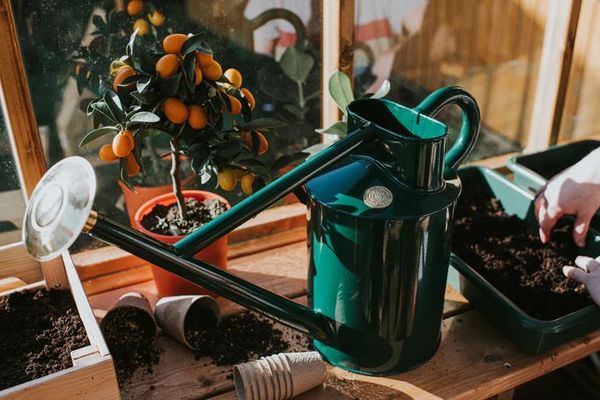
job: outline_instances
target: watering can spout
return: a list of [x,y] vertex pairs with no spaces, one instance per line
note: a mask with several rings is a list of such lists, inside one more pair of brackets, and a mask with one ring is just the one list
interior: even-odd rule
[[[261,288],[202,261],[194,260],[191,256],[215,240],[229,232],[349,153],[355,150],[360,144],[373,138],[374,132],[367,124],[353,133],[319,153],[290,172],[233,207],[226,213],[200,228],[173,246],[167,245],[111,220],[91,210],[96,187],[95,176],[89,163],[81,157],[70,157],[58,163],[48,171],[36,188],[28,205],[23,226],[24,241],[31,255],[40,260],[47,260],[55,257],[70,246],[82,231],[103,241],[117,246],[135,255],[248,308],[264,313],[320,341],[329,342],[335,337],[336,323],[318,312]],[[79,173],[75,180],[72,173]],[[58,229],[55,222],[62,222]]]

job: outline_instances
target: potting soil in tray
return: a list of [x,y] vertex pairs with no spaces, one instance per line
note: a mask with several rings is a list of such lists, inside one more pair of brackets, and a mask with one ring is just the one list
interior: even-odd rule
[[247,312],[224,318],[219,324],[207,328],[190,325],[186,326],[186,337],[188,341],[195,349],[195,358],[209,357],[216,365],[232,365],[248,361],[252,359],[287,351],[290,346],[283,338],[282,331],[273,327],[273,323],[268,319],[252,312]]
[[63,290],[51,290],[41,289],[33,291],[20,291],[0,298],[0,391],[7,388],[72,367],[71,351],[90,345],[85,330],[70,292]]
[[490,196],[485,188],[472,185],[461,195],[455,213],[455,224],[453,236],[453,252],[473,268],[524,311],[533,317],[544,320],[552,320],[591,304],[591,300],[587,294],[584,286],[564,276],[561,269],[565,265],[573,265],[575,259],[581,252],[572,240],[572,223],[565,219],[559,221],[553,231],[551,243],[544,244],[540,241],[536,227],[517,217],[506,214],[499,200]]
[[140,222],[146,229],[157,234],[168,235],[186,235],[225,212],[227,210],[225,203],[218,199],[208,199],[201,201],[194,198],[185,198],[187,215],[185,220],[179,219],[178,208],[176,203],[169,205],[156,205],[151,212],[144,216]]
[[123,307],[113,310],[110,314],[110,320],[104,320],[101,326],[103,334],[114,361],[118,381],[120,386],[129,382],[136,371],[143,373],[153,373],[153,366],[159,362],[161,351],[157,345],[156,338],[155,326],[147,324],[147,315],[141,310],[131,307]]

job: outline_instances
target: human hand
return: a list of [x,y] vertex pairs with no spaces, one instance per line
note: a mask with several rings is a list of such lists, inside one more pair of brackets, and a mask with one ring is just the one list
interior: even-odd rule
[[558,220],[564,215],[576,215],[573,231],[573,240],[580,247],[584,247],[586,237],[591,219],[600,206],[600,148],[591,153],[576,164],[562,172],[550,180],[539,192],[535,202],[535,212],[539,225],[539,234],[542,242],[547,243],[550,239],[552,229]]
[[563,266],[563,273],[565,276],[585,285],[590,295],[596,304],[600,305],[600,257],[594,259],[590,257],[578,256],[575,261],[577,267],[569,266]]

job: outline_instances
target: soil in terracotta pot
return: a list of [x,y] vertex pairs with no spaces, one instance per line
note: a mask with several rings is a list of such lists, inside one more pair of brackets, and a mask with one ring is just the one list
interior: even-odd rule
[[155,327],[154,323],[148,324],[148,316],[141,310],[131,307],[121,307],[110,312],[110,320],[104,320],[102,324],[102,331],[114,361],[119,385],[122,386],[130,381],[135,372],[148,373],[153,372],[153,366],[158,363],[161,352],[156,343]]
[[183,220],[179,218],[177,204],[165,205],[156,205],[151,212],[144,216],[141,221],[142,226],[152,232],[163,235],[186,235],[225,212],[227,209],[225,203],[218,199],[212,199],[200,200],[193,198],[186,198],[187,219]]
[[455,214],[455,226],[453,236],[453,251],[462,259],[526,312],[532,316],[540,319],[551,320],[577,310],[591,303],[584,286],[563,276],[562,269],[563,265],[573,265],[574,259],[582,252],[572,241],[572,223],[565,219],[559,221],[553,231],[551,243],[542,244],[537,233],[537,228],[518,218],[504,212],[501,202],[489,194],[485,187],[471,184],[459,200]]
[[247,312],[224,318],[218,325],[210,327],[199,327],[192,324],[186,324],[186,339],[195,349],[195,358],[209,357],[216,365],[232,365],[244,362],[257,358],[287,351],[291,346],[282,336],[282,331],[273,327],[272,321],[253,312]]
[[68,291],[39,289],[35,291],[20,291],[0,298],[0,347],[1,351],[0,362],[0,390],[13,386],[72,367],[71,351],[90,345],[72,296]]

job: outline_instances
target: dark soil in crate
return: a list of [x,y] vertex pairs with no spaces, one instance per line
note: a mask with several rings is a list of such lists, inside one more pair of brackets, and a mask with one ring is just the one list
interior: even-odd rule
[[209,357],[216,365],[232,365],[260,357],[287,351],[290,346],[282,337],[282,331],[273,327],[272,321],[253,312],[248,312],[224,318],[219,324],[208,327],[201,327],[186,324],[186,337],[188,341],[195,349],[195,358]]
[[553,231],[551,243],[542,244],[537,233],[537,228],[515,216],[511,216],[504,212],[501,202],[490,195],[484,186],[471,183],[466,192],[461,195],[455,213],[455,225],[453,237],[453,252],[474,269],[528,314],[539,319],[550,320],[560,317],[591,304],[584,286],[563,276],[562,269],[563,265],[573,265],[575,259],[581,252],[572,239],[572,225],[567,219],[560,220]]
[[142,218],[141,223],[145,228],[155,233],[165,235],[186,235],[215,218],[226,211],[226,205],[221,201],[217,199],[209,199],[201,201],[194,198],[186,198],[187,218],[183,220],[179,218],[177,204],[165,205],[156,205],[152,211]]
[[114,361],[119,385],[122,386],[130,381],[135,372],[149,373],[153,372],[153,366],[158,363],[161,352],[156,343],[156,328],[154,322],[141,310],[131,307],[123,307],[111,311],[109,319],[105,318],[100,326]]
[[22,291],[0,298],[0,347],[1,351],[0,362],[0,390],[7,388],[72,367],[71,351],[90,345],[85,330],[70,292],[62,290],[51,290],[41,289],[36,291]]

